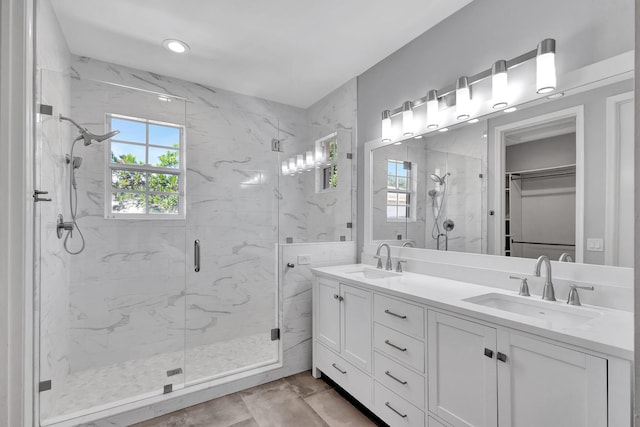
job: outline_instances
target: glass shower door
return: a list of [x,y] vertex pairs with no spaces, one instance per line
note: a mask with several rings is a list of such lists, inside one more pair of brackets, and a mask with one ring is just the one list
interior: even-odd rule
[[186,385],[218,379],[276,363],[279,359],[279,342],[272,332],[278,325],[278,298],[277,253],[278,231],[277,217],[278,189],[278,153],[272,150],[271,140],[278,135],[277,119],[226,108],[213,108],[208,103],[194,101],[189,103],[187,112],[190,134],[187,156],[189,160],[187,200],[187,243],[189,247],[186,298]]
[[[184,387],[185,265],[185,219],[181,216],[180,173],[181,151],[169,137],[185,127],[185,100],[104,83],[74,78],[61,73],[41,69],[38,102],[41,106],[37,124],[36,177],[38,189],[48,191],[52,201],[36,203],[36,247],[40,254],[37,267],[39,315],[39,338],[40,423],[45,425],[90,414],[111,407],[130,403]],[[73,143],[82,133],[71,120],[59,120],[60,113],[96,135]],[[113,130],[120,130],[111,140],[102,140],[101,136]],[[58,220],[66,224],[57,234]]]

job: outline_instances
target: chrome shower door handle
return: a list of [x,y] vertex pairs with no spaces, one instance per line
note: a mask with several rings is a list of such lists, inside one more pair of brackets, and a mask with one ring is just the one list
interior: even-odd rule
[[200,269],[200,242],[197,238],[194,242],[194,271],[199,273]]

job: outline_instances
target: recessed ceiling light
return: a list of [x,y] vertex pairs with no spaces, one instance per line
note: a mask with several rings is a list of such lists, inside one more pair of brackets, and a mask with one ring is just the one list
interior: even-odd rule
[[166,102],[171,102],[171,98],[167,96],[161,95],[159,95],[158,98],[159,101]]
[[181,54],[187,53],[189,50],[189,46],[185,42],[175,39],[167,39],[162,42],[164,47],[172,52],[176,53]]
[[393,143],[393,145],[400,145],[403,143],[400,141]]
[[548,99],[556,99],[560,98],[564,96],[564,92],[560,92],[547,96]]
[[449,129],[445,127],[446,128],[443,128],[439,129],[439,132],[447,132]]
[[516,111],[518,109],[515,107],[511,107],[509,108],[508,108],[504,110],[502,110],[506,113],[508,113]]
[[424,137],[421,135],[417,135],[419,136],[415,136],[414,139],[421,139]]
[[474,124],[479,122],[479,119],[477,118],[475,118],[468,121],[469,124]]

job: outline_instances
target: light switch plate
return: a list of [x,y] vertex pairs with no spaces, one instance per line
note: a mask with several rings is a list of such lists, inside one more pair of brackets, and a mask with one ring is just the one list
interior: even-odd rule
[[588,238],[587,241],[587,248],[585,248],[589,251],[595,251],[602,252],[603,250],[603,239],[597,238]]
[[311,255],[299,255],[297,258],[297,264],[300,265],[307,265],[311,264]]

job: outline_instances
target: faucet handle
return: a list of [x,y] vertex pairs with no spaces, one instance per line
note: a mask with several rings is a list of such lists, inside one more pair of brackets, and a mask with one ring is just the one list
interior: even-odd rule
[[509,277],[510,279],[514,279],[521,280],[520,288],[519,293],[520,296],[530,296],[530,294],[527,279],[526,277],[521,277],[510,275]]
[[570,286],[570,290],[568,295],[567,304],[577,306],[581,306],[581,301],[580,303],[579,295],[577,289],[582,289],[592,291],[594,291],[594,286],[580,286],[573,284],[571,285]]
[[381,256],[376,254],[376,255],[373,256],[374,259],[377,259],[377,267],[375,268],[381,269],[383,268],[382,263],[382,258]]
[[396,272],[403,272],[403,269],[402,264],[405,264],[406,266],[407,260],[398,259],[396,267]]

